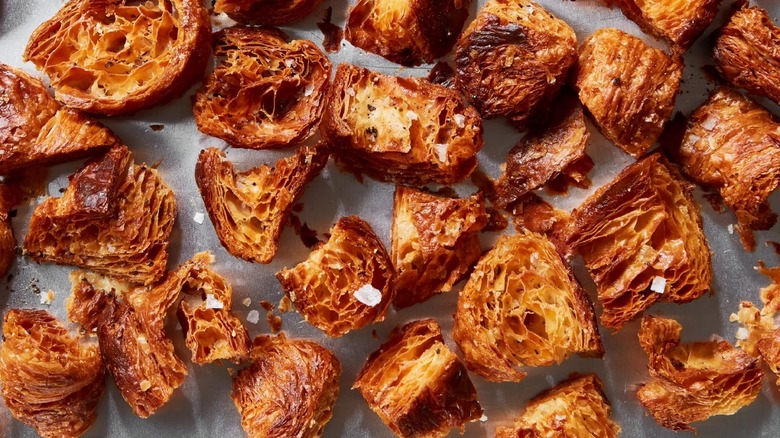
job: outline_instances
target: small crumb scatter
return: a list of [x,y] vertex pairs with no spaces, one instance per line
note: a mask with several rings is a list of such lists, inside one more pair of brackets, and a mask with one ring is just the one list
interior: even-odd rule
[[257,324],[259,320],[259,312],[256,310],[251,310],[247,315],[247,321],[253,324]]
[[734,232],[734,226],[733,224],[729,224],[727,228],[729,234],[732,235]]
[[736,339],[741,340],[745,340],[748,338],[749,334],[748,330],[743,327],[741,327],[737,330],[736,335]]
[[251,304],[251,299],[248,297],[242,301],[242,302],[244,306],[249,307]]
[[203,213],[199,212],[193,216],[193,219],[196,223],[201,224],[204,222],[205,215]]
[[143,391],[145,391],[151,388],[151,384],[148,380],[144,380],[140,382],[140,389]]
[[43,304],[48,305],[52,303],[54,298],[54,293],[51,289],[45,293],[40,294],[40,303]]
[[659,276],[655,276],[652,281],[650,286],[650,290],[657,293],[662,294],[665,292],[666,282],[667,282],[665,278]]
[[373,331],[372,329],[371,335],[373,339],[377,339],[378,337],[378,335],[375,329]]
[[160,124],[153,124],[149,125],[150,129],[155,132],[158,132],[164,129],[164,125]]
[[285,295],[280,301],[278,306],[278,310],[282,313],[284,313],[288,312],[292,310],[292,302],[289,297]]
[[224,304],[219,300],[215,298],[216,297],[212,294],[207,294],[206,297],[205,304],[207,308],[214,309],[220,309],[224,308]]
[[381,302],[382,298],[381,292],[370,284],[365,284],[355,291],[353,294],[357,300],[366,305],[372,307],[377,305]]

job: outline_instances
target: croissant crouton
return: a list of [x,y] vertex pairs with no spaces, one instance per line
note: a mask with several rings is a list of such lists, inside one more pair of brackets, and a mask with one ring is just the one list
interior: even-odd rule
[[529,232],[520,232],[516,236],[502,235],[494,247],[481,258],[459,296],[455,319],[453,337],[464,354],[467,367],[489,381],[520,381],[527,374],[517,368],[524,366],[546,366],[561,362],[574,353],[599,358],[604,352],[590,300],[553,244],[544,236]]
[[25,254],[37,261],[79,266],[125,281],[149,285],[163,275],[167,261],[167,246],[176,213],[176,203],[173,192],[163,181],[156,170],[143,165],[130,164],[129,152],[125,146],[116,146],[103,156],[88,162],[71,177],[71,181],[62,198],[48,198],[34,210],[23,248]]
[[120,142],[114,134],[97,121],[93,120],[77,110],[63,107],[50,96],[42,82],[21,70],[0,63],[0,174],[6,174],[17,169],[53,164],[84,157],[101,152]]
[[458,92],[419,78],[404,78],[379,74],[363,68],[345,64],[339,64],[329,102],[324,114],[321,126],[323,137],[335,147],[334,156],[338,166],[359,176],[363,173],[377,180],[412,185],[421,185],[434,182],[445,184],[463,181],[475,169],[477,162],[476,154],[483,146],[481,118],[473,108],[466,105]]
[[301,19],[312,13],[317,6],[324,0],[287,0],[283,1],[277,0],[215,0],[214,5],[214,13],[226,13],[231,19],[241,23],[252,23],[279,26],[287,24]]
[[772,114],[752,100],[731,89],[720,88],[699,108],[688,119],[688,128],[678,149],[672,151],[688,176],[697,182],[717,189],[725,202],[734,212],[738,221],[737,229],[745,249],[753,251],[755,243],[752,230],[767,230],[777,222],[777,214],[771,211],[768,199],[780,183],[780,124]]
[[394,269],[386,249],[369,224],[356,216],[342,217],[331,230],[329,240],[312,251],[307,260],[290,269],[279,271],[276,275],[287,295],[306,321],[333,337],[338,337],[376,321],[382,321],[396,294]]
[[571,252],[582,255],[586,267],[594,281],[604,310],[600,319],[603,325],[616,330],[639,315],[656,301],[689,302],[699,297],[709,290],[712,277],[711,253],[703,230],[700,209],[692,197],[692,185],[688,183],[657,153],[628,166],[611,182],[598,190],[572,212],[568,243]]
[[514,124],[523,128],[528,118],[546,106],[565,82],[567,73],[577,58],[577,41],[573,28],[544,9],[541,5],[529,0],[491,0],[486,2],[474,20],[458,40],[454,57],[457,73],[457,86],[485,118],[505,116]]
[[529,402],[521,416],[516,419],[512,427],[500,427],[496,429],[495,438],[546,437],[586,437],[617,438],[622,428],[611,419],[611,406],[603,391],[603,383],[596,374],[589,374],[583,376],[573,377],[538,395]]
[[683,64],[679,58],[672,58],[661,50],[652,48],[636,37],[614,28],[604,28],[595,32],[585,40],[579,50],[579,60],[575,75],[575,87],[578,91],[580,99],[605,137],[627,153],[635,157],[643,156],[655,143],[672,113],[682,74]]
[[394,433],[401,437],[444,437],[454,428],[463,428],[466,422],[474,421],[482,417],[483,411],[477,399],[476,391],[463,365],[455,354],[451,352],[444,342],[440,327],[432,318],[412,322],[394,330],[387,341],[371,354],[359,374],[353,387],[359,390],[371,408]]
[[233,146],[257,149],[295,145],[312,135],[317,126],[324,107],[331,69],[330,62],[312,41],[302,40],[289,41],[287,34],[272,28],[232,27],[214,34],[214,50],[218,63],[215,69],[204,81],[203,85],[193,98],[193,110],[196,123],[201,132],[223,139]]
[[725,339],[685,344],[680,343],[681,325],[672,319],[645,316],[642,321],[639,337],[641,346],[649,356],[648,367],[651,380],[640,388],[637,394],[639,401],[645,406],[660,425],[674,430],[695,431],[691,423],[705,420],[714,415],[731,415],[754,401],[761,390],[763,372],[757,359],[743,351],[732,347]]
[[432,62],[437,58],[444,56],[451,50],[469,14],[471,0],[401,0],[391,1],[359,0],[350,11],[345,30],[345,38],[355,46],[379,55],[393,62],[407,66],[412,66]]
[[780,43],[780,28],[775,25],[765,10],[757,7],[743,7],[733,15],[728,23],[720,29],[714,50],[714,56],[718,70],[733,84],[755,95],[767,97],[780,105],[780,52],[776,49]]
[[242,418],[242,426],[250,438],[275,438],[290,437],[313,438],[321,436],[325,426],[332,416],[332,411],[339,393],[339,381],[341,373],[341,366],[336,356],[325,348],[313,342],[302,340],[287,339],[282,335],[278,337],[261,336],[255,339],[251,354],[254,361],[250,366],[238,372],[233,379],[231,397]]
[[239,173],[233,171],[233,164],[225,159],[225,154],[214,148],[210,148],[200,153],[195,172],[195,178],[205,205],[221,243],[232,255],[252,262],[269,263],[275,255],[283,228],[293,207],[303,194],[308,183],[315,178],[326,164],[328,159],[328,150],[319,145],[314,147],[306,146],[299,148],[294,156],[278,161],[273,168],[264,165]]
[[172,99],[186,90],[204,74],[210,52],[210,21],[208,12],[201,0],[183,0],[132,2],[121,0],[71,0],[65,4],[53,18],[40,25],[32,34],[23,55],[24,60],[32,62],[49,77],[57,99],[69,107],[104,115],[128,114]]
[[487,224],[488,218],[485,209],[484,197],[481,192],[468,198],[449,198],[398,185],[395,191],[393,213],[391,248],[393,264],[397,272],[395,308],[403,308],[424,301],[438,293],[451,291],[453,285],[462,279],[482,254],[478,233]]
[[69,335],[68,330],[54,317],[45,310],[29,309],[11,309],[5,314],[2,327],[3,342],[0,348],[0,378],[4,402],[15,418],[33,427],[42,437],[79,437],[95,422],[99,400],[104,391],[105,379],[105,369],[97,345],[84,343]]

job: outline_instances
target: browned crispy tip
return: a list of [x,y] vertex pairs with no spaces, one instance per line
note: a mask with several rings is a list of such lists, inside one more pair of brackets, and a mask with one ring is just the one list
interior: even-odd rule
[[326,425],[332,416],[332,411],[339,393],[339,382],[341,374],[341,366],[336,356],[328,350],[316,343],[304,340],[288,339],[281,335],[277,337],[262,336],[255,338],[251,352],[253,363],[237,373],[233,380],[231,397],[241,416],[242,426],[250,438],[275,438],[290,437],[315,438],[321,436]]
[[144,165],[130,164],[129,152],[125,146],[116,146],[103,156],[87,163],[71,177],[71,182],[61,198],[48,198],[34,210],[23,246],[25,254],[37,261],[79,266],[124,281],[149,285],[164,274],[168,256],[167,249],[176,213],[176,203],[173,192],[164,182],[157,171]]
[[331,71],[331,62],[311,41],[303,40],[290,41],[287,35],[275,28],[230,27],[214,34],[214,50],[218,63],[214,71],[205,78],[202,86],[193,97],[193,110],[196,123],[201,132],[223,139],[235,147],[258,149],[293,146],[302,142],[313,134],[317,127],[325,104]]
[[567,73],[577,59],[577,41],[573,28],[544,9],[541,5],[529,0],[489,0],[482,8],[475,19],[462,34],[457,43],[454,56],[457,73],[457,86],[485,118],[504,116],[521,129],[525,127],[527,119],[547,106],[566,80]]
[[678,149],[671,151],[690,178],[699,183],[717,189],[724,201],[734,212],[738,221],[737,229],[745,249],[752,251],[755,246],[753,230],[767,230],[777,222],[777,214],[771,211],[768,199],[780,184],[780,124],[771,113],[752,100],[729,88],[720,88],[699,108],[688,118],[688,128]]
[[393,303],[396,308],[407,307],[426,300],[438,293],[450,291],[455,283],[464,278],[482,253],[478,233],[488,224],[488,216],[485,209],[484,195],[480,192],[467,198],[452,198],[433,194],[402,186],[397,186],[394,199],[391,246],[391,255],[397,274],[395,299]]
[[89,429],[96,419],[98,403],[104,391],[105,377],[105,367],[101,359],[97,345],[85,343],[71,336],[62,324],[45,310],[31,309],[11,309],[5,314],[2,327],[3,342],[0,348],[0,378],[4,402],[14,417],[35,429],[38,434],[45,438],[79,437]]
[[226,160],[224,153],[214,148],[201,151],[195,170],[195,178],[205,205],[220,242],[233,255],[249,261],[268,264],[277,252],[279,239],[293,207],[303,194],[308,183],[315,178],[326,164],[328,159],[328,149],[321,143],[316,146],[302,146],[293,156],[276,162],[274,168],[264,165],[242,172],[235,172],[232,162]]
[[700,208],[692,197],[692,185],[683,180],[680,174],[659,154],[653,154],[627,167],[612,181],[598,190],[572,212],[567,241],[570,251],[581,255],[588,270],[596,285],[599,298],[603,306],[601,321],[604,326],[617,330],[657,301],[688,302],[699,297],[709,290],[712,277],[711,253],[703,229]]
[[323,137],[334,147],[333,153],[338,166],[359,176],[365,174],[377,180],[417,186],[432,183],[448,184],[462,181],[469,176],[476,167],[477,161],[476,155],[483,145],[481,119],[475,109],[466,104],[458,92],[420,78],[405,78],[380,74],[367,69],[347,64],[339,64],[321,125]]
[[561,362],[574,353],[600,358],[604,352],[597,326],[591,301],[573,275],[571,269],[550,241],[544,236],[528,232],[521,232],[515,236],[502,235],[494,247],[481,258],[459,296],[453,334],[454,339],[463,352],[467,367],[489,381],[520,381],[527,374],[519,369],[524,366],[545,366]]
[[734,13],[728,23],[720,29],[713,53],[717,67],[721,74],[736,86],[742,88],[755,95],[766,97],[780,105],[780,54],[776,49],[780,43],[780,28],[775,25],[765,10],[754,6],[741,8]]
[[754,401],[761,390],[763,375],[758,359],[722,340],[681,344],[680,337],[682,326],[674,320],[646,315],[642,320],[639,336],[640,343],[649,357],[648,366],[651,380],[640,388],[637,394],[639,401],[645,406],[660,425],[674,430],[695,431],[691,423],[702,421],[716,415],[731,415]]
[[276,276],[285,292],[306,321],[333,337],[338,337],[371,323],[383,320],[390,304],[396,295],[395,272],[389,256],[383,244],[368,223],[356,216],[342,217],[331,230],[329,241],[314,248],[307,259],[293,268],[280,270]]
[[249,23],[280,26],[302,19],[312,13],[323,0],[287,0],[283,1],[275,0],[215,0],[214,7],[214,13],[224,13],[234,20],[240,23]]
[[483,411],[477,399],[477,394],[464,366],[457,357],[445,344],[438,324],[432,318],[412,322],[394,330],[387,341],[371,354],[359,374],[353,387],[359,390],[370,407],[395,434],[401,437],[444,437],[454,428],[463,428],[467,422],[474,421],[482,417]]
[[596,374],[590,374],[582,376],[574,376],[543,392],[532,399],[511,427],[497,427],[495,438],[550,437],[548,436],[577,437],[590,436],[608,438],[616,438],[621,431],[620,426],[612,420],[610,403],[603,391],[603,383]]
[[574,84],[580,99],[605,137],[629,154],[635,157],[643,156],[654,144],[662,132],[664,125],[671,117],[682,74],[683,66],[681,59],[671,57],[659,49],[651,48],[640,39],[615,28],[604,28],[595,32],[584,41],[579,50],[579,60],[574,77]]
[[379,55],[393,62],[407,66],[413,66],[432,62],[437,58],[444,56],[451,50],[469,14],[471,0],[407,0],[389,1],[359,0],[350,11],[345,30],[345,38],[355,46]]
[[33,63],[49,77],[57,99],[70,107],[101,115],[116,115],[127,114],[165,102],[181,94],[203,75],[211,51],[209,14],[201,0],[183,0],[135,2],[129,3],[122,0],[72,0],[65,4],[53,18],[40,25],[32,34],[23,55],[24,59]]

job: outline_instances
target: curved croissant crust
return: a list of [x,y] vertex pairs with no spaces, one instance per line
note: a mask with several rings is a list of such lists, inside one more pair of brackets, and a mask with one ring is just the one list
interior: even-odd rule
[[350,11],[345,30],[345,38],[355,46],[384,57],[389,60],[407,66],[412,66],[431,62],[447,54],[455,43],[469,14],[471,0],[405,0],[389,1],[359,0]]
[[216,0],[214,4],[214,13],[226,13],[231,19],[241,23],[252,23],[279,26],[287,24],[301,19],[312,13],[317,6],[323,2],[322,0]]
[[588,356],[600,357],[604,353],[590,300],[553,244],[542,235],[526,232],[511,236],[503,234],[492,249],[481,258],[459,296],[453,336],[462,350],[468,369],[491,381],[520,381],[526,374],[517,369],[522,366],[545,366],[561,362],[575,352]]
[[776,103],[780,104],[780,54],[776,49],[780,43],[780,27],[776,26],[765,10],[757,7],[744,7],[733,15],[728,23],[720,29],[714,50],[714,56],[718,69],[731,83],[746,90],[755,95],[767,97]]
[[648,368],[652,380],[641,387],[637,394],[640,402],[645,406],[660,425],[675,430],[696,431],[689,423],[702,421],[716,415],[731,415],[754,401],[761,390],[763,372],[757,359],[743,351],[732,347],[726,340],[718,340],[685,344],[680,343],[681,325],[672,319],[645,316],[642,321],[639,337],[640,343],[649,357]]
[[570,234],[568,240],[571,251],[581,255],[590,274],[596,284],[599,298],[603,306],[601,321],[604,326],[617,330],[630,320],[635,318],[656,301],[688,302],[702,295],[709,290],[712,277],[711,253],[703,231],[700,209],[691,196],[692,187],[657,153],[628,166],[611,182],[597,191],[572,213]]
[[404,78],[379,74],[363,68],[347,64],[339,64],[321,126],[323,136],[334,148],[334,156],[338,166],[359,176],[364,173],[377,180],[412,185],[421,185],[434,182],[448,184],[464,180],[475,169],[477,162],[476,154],[483,146],[481,119],[475,109],[467,106],[460,94],[455,91],[420,78]]
[[426,300],[438,293],[451,291],[453,285],[463,278],[479,258],[481,250],[478,232],[487,224],[488,218],[485,209],[484,197],[481,192],[468,198],[449,198],[398,185],[395,193],[393,215],[391,249],[393,264],[397,272],[395,308],[407,307]]
[[0,63],[0,155],[0,174],[5,174],[18,169],[53,164],[83,157],[104,151],[113,145],[120,143],[119,139],[107,128],[77,110],[63,107],[50,96],[42,82],[21,70]]
[[605,137],[629,154],[635,157],[643,156],[655,143],[672,113],[676,96],[679,90],[683,67],[682,61],[678,58],[672,58],[662,51],[650,47],[640,39],[615,28],[604,28],[595,32],[584,41],[579,50],[579,60],[574,77],[580,99]]
[[204,74],[210,52],[210,21],[208,13],[201,0],[153,0],[141,2],[126,2],[122,0],[71,0],[50,20],[40,25],[31,36],[23,56],[26,61],[31,61],[49,77],[55,90],[55,97],[67,106],[93,113],[108,115],[128,114],[161,103],[177,96],[186,90]]
[[96,345],[84,343],[70,335],[63,325],[45,310],[29,309],[11,309],[5,315],[3,322],[3,342],[0,348],[0,377],[4,402],[15,418],[33,427],[42,437],[79,437],[95,422],[99,400],[104,390],[105,368]]
[[9,215],[9,211],[12,209],[15,202],[14,196],[9,193],[11,190],[6,183],[0,183],[0,277],[4,277],[14,260],[16,252],[16,243]]
[[455,61],[457,72],[456,82],[458,87],[485,118],[505,116],[514,124],[523,128],[528,118],[548,104],[553,97],[565,82],[568,71],[577,59],[577,42],[575,32],[570,26],[547,11],[541,5],[529,0],[491,0],[486,3],[458,41],[455,52]]
[[321,436],[326,425],[332,416],[332,411],[339,393],[339,381],[341,374],[341,366],[335,355],[325,348],[311,341],[287,339],[283,335],[278,337],[259,337],[255,339],[252,351],[253,364],[237,373],[233,380],[231,396],[242,419],[242,426],[250,438],[278,438],[289,437],[314,438]]
[[512,427],[499,427],[496,431],[495,438],[550,437],[554,436],[567,437],[591,437],[616,438],[622,429],[611,418],[611,406],[603,391],[603,383],[595,373],[583,376],[570,378],[536,396],[529,402],[521,416],[516,419]]
[[318,246],[310,254],[307,260],[290,269],[279,271],[276,275],[286,293],[306,321],[333,337],[338,337],[371,323],[383,320],[389,306],[395,296],[395,272],[386,249],[369,224],[356,216],[348,216],[340,219],[330,231],[331,236],[327,242]]
[[275,255],[283,228],[293,207],[303,194],[308,183],[318,175],[328,161],[328,150],[321,145],[312,147],[306,146],[299,148],[294,156],[278,161],[273,168],[263,165],[237,174],[233,169],[233,164],[225,159],[225,154],[214,148],[207,149],[200,153],[196,167],[195,177],[209,215],[221,244],[233,255],[252,262],[269,263]]
[[257,149],[288,146],[300,143],[313,134],[324,108],[331,70],[331,61],[309,40],[291,40],[281,31],[269,28],[232,27],[214,34],[214,51],[219,63],[193,98],[193,110],[198,129],[204,133],[223,139],[233,146]]
[[70,184],[61,198],[48,198],[34,210],[24,245],[24,253],[37,261],[80,266],[121,280],[135,283],[150,284],[163,275],[167,261],[167,248],[176,213],[176,202],[172,191],[153,168],[132,164],[129,150],[124,146],[115,146],[103,156],[89,161],[71,177]]
[[466,422],[475,421],[482,416],[483,411],[477,400],[476,391],[463,365],[444,343],[440,328],[434,320],[428,319],[409,323],[391,333],[390,337],[378,350],[371,354],[359,374],[353,387],[359,390],[371,408],[394,433],[401,437],[446,437],[452,428],[463,428]]

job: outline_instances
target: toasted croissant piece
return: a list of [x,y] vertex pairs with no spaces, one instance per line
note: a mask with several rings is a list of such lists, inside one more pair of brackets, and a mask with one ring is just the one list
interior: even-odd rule
[[105,377],[105,367],[101,359],[97,345],[85,343],[71,336],[63,325],[45,310],[31,309],[11,309],[5,314],[2,327],[3,342],[0,348],[0,377],[4,402],[15,418],[33,427],[42,437],[78,437],[91,427],[96,418],[98,403],[104,391]]
[[316,343],[304,340],[287,339],[282,335],[276,337],[261,336],[255,339],[251,354],[253,362],[250,366],[238,372],[233,379],[231,397],[242,418],[242,426],[250,438],[275,438],[290,437],[315,438],[321,436],[325,426],[332,416],[332,411],[339,393],[339,381],[341,374],[341,366],[336,356],[328,350]]
[[745,7],[733,14],[729,22],[720,29],[714,50],[714,57],[718,69],[729,81],[755,95],[767,97],[780,105],[780,53],[776,48],[780,43],[780,27],[776,26],[765,10],[758,7]]
[[70,107],[101,115],[117,115],[130,113],[159,104],[178,96],[203,75],[210,55],[210,21],[208,12],[201,0],[183,0],[132,2],[121,0],[71,0],[65,4],[53,18],[40,25],[32,34],[23,55],[24,60],[32,62],[49,77],[57,99]]
[[359,0],[350,10],[345,29],[345,38],[355,46],[379,55],[393,62],[407,66],[413,66],[432,62],[437,58],[444,56],[451,50],[469,14],[471,0],[403,0],[391,1]]
[[233,164],[225,159],[225,154],[214,148],[210,148],[200,153],[195,172],[195,178],[205,205],[221,243],[232,255],[253,262],[268,263],[273,259],[278,248],[278,242],[291,210],[303,194],[308,183],[315,178],[326,164],[328,159],[328,150],[321,145],[312,147],[306,146],[299,148],[294,156],[278,161],[273,168],[263,165],[237,174],[233,169]]
[[50,96],[42,82],[21,70],[0,63],[0,135],[0,174],[6,174],[17,169],[53,164],[84,157],[104,151],[113,145],[120,143],[119,139],[106,127],[77,110],[63,107]]
[[457,73],[457,86],[485,118],[505,116],[514,124],[523,129],[528,118],[544,108],[565,82],[568,71],[577,59],[577,41],[573,28],[544,9],[541,5],[529,0],[489,0],[484,5],[475,19],[459,38],[455,51],[455,61]]
[[226,13],[230,18],[240,23],[251,23],[280,26],[299,20],[311,14],[314,10],[324,0],[216,0],[214,4],[214,13]]
[[616,438],[621,430],[620,426],[612,420],[610,403],[603,392],[603,383],[596,374],[589,374],[583,376],[573,377],[543,392],[532,399],[525,408],[521,416],[517,418],[512,427],[500,427],[496,429],[495,438],[546,437],[550,436],[571,437],[589,437]]
[[643,156],[655,143],[672,113],[682,74],[683,64],[679,58],[672,58],[661,50],[652,48],[636,37],[614,28],[604,28],[595,32],[585,40],[579,50],[579,60],[574,77],[580,99],[605,137],[629,154],[635,157]]
[[13,207],[16,202],[7,183],[4,182],[0,184],[0,278],[4,277],[14,260],[16,251],[16,243],[9,215],[9,212]]
[[232,27],[214,34],[214,50],[218,63],[213,73],[209,75],[193,98],[193,110],[198,129],[204,133],[223,139],[235,147],[259,149],[295,145],[310,137],[316,128],[323,110],[331,71],[331,62],[310,40],[290,40],[286,34],[274,28]]
[[731,415],[754,401],[761,390],[763,372],[757,359],[747,353],[732,346],[725,340],[718,340],[681,344],[680,337],[682,326],[672,319],[644,316],[642,322],[638,340],[649,357],[648,366],[651,380],[639,389],[637,397],[661,426],[676,430],[695,431],[691,423],[705,420],[714,415]]
[[38,262],[49,262],[79,266],[125,281],[149,285],[163,275],[167,261],[167,248],[176,213],[176,202],[173,193],[155,170],[144,165],[130,164],[130,153],[125,146],[115,146],[104,155],[88,162],[72,176],[70,184],[61,198],[48,198],[34,210],[24,245],[24,253]]
[[419,78],[404,78],[379,74],[363,68],[347,64],[339,64],[329,102],[324,114],[321,128],[324,138],[335,147],[334,156],[338,166],[359,176],[363,173],[377,180],[412,185],[421,185],[434,182],[446,184],[462,181],[475,169],[477,162],[476,154],[483,146],[481,118],[473,108],[467,106],[460,94],[455,91]]
[[466,422],[474,421],[482,417],[483,411],[477,399],[476,391],[463,365],[455,354],[451,352],[444,342],[440,327],[432,318],[412,322],[394,330],[387,341],[376,351],[372,353],[358,375],[353,388],[358,389],[371,408],[398,437],[444,437],[454,428],[463,428]]
[[390,304],[396,295],[395,274],[391,260],[384,246],[368,223],[356,216],[342,217],[331,230],[329,241],[314,248],[307,259],[293,268],[280,270],[276,275],[287,295],[306,321],[333,337],[338,337],[371,323],[383,320]]
[[738,223],[737,228],[744,247],[752,252],[755,245],[753,230],[767,230],[777,222],[777,214],[771,211],[768,199],[780,183],[780,124],[772,114],[752,100],[731,89],[721,87],[699,108],[691,115],[681,145],[672,151],[688,176],[698,183],[716,188],[725,202],[734,211]]
[[393,264],[397,272],[395,308],[403,308],[424,301],[438,293],[451,291],[453,285],[462,279],[478,259],[481,253],[478,232],[487,225],[488,219],[482,192],[467,198],[451,198],[437,195],[398,185],[395,191],[393,213],[391,248]]
[[692,197],[692,185],[684,181],[677,170],[672,168],[660,154],[654,154],[627,167],[611,182],[598,190],[572,212],[568,241],[570,250],[582,256],[586,267],[594,281],[604,310],[600,319],[603,325],[616,330],[639,315],[656,301],[688,302],[699,297],[709,290],[712,277],[711,253],[703,230],[700,209]]

